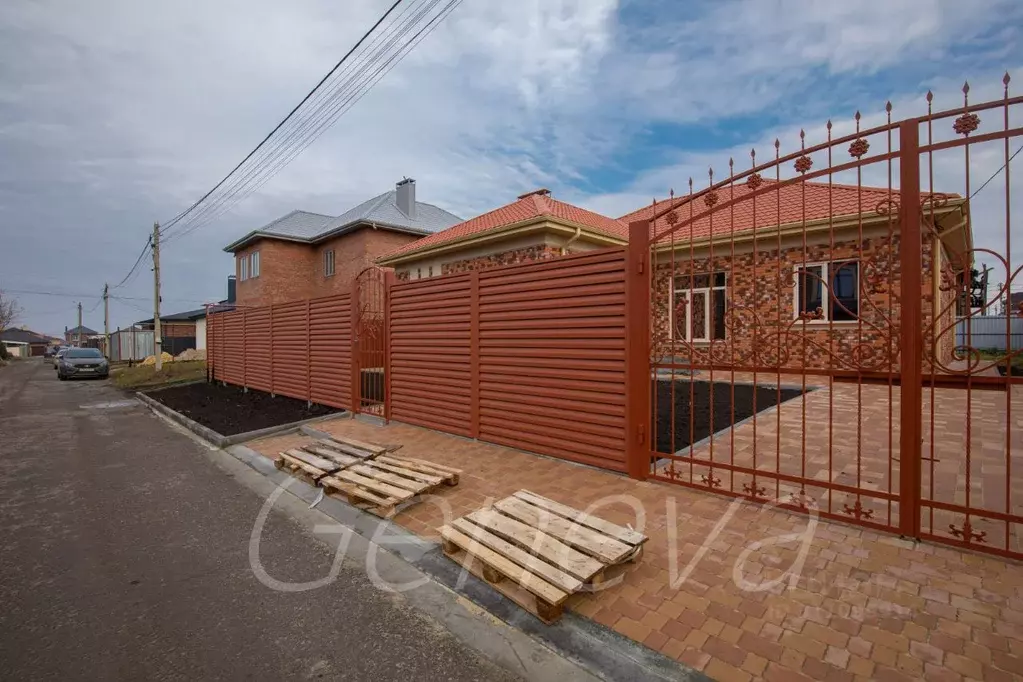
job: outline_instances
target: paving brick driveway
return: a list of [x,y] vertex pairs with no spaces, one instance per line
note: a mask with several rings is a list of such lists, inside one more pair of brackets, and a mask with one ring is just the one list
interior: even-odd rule
[[[722,681],[741,680],[998,680],[1023,679],[1023,565],[931,544],[916,544],[865,529],[822,521],[812,530],[805,518],[667,484],[635,481],[622,476],[402,424],[376,426],[345,418],[319,424],[318,428],[359,439],[404,444],[402,452],[464,469],[460,484],[396,516],[398,524],[435,541],[438,525],[524,487],[581,509],[615,495],[637,500],[645,511],[644,531],[650,536],[645,555],[620,584],[597,594],[574,596],[568,605],[575,611]],[[632,507],[621,499],[593,509],[614,522],[638,525]],[[788,533],[807,538],[803,567],[794,583],[778,582],[799,558],[802,540],[772,541]],[[288,436],[251,444],[268,456],[305,439]]]

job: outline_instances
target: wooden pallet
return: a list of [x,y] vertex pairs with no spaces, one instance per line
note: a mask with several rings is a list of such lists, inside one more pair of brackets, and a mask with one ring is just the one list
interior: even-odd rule
[[329,493],[344,497],[349,503],[384,517],[392,516],[397,506],[443,485],[457,485],[460,471],[423,460],[399,457],[389,454],[398,448],[391,446],[379,446],[346,439],[318,440],[311,444],[279,453],[275,461],[276,468],[285,470],[315,486],[322,487]]
[[549,624],[561,617],[564,603],[572,594],[592,590],[605,580],[613,567],[639,560],[647,536],[522,489],[489,507],[473,512],[440,529],[445,554],[488,583],[507,597]]

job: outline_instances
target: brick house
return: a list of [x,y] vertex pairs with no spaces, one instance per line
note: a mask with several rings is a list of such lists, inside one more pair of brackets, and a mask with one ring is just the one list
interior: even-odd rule
[[[808,182],[781,186],[753,201],[741,198],[751,190],[745,185],[734,187],[734,206],[688,222],[690,204],[676,198],[675,224],[683,226],[655,245],[656,274],[653,281],[655,355],[680,357],[685,361],[743,366],[776,364],[886,371],[898,353],[899,231],[897,211],[887,212],[899,196],[884,189]],[[520,196],[515,202],[405,246],[377,262],[395,268],[399,279],[413,279],[529,260],[554,258],[569,253],[628,243],[629,223],[648,219],[669,206],[662,200],[614,220],[554,199],[546,189]],[[964,200],[953,196],[934,202],[934,229],[924,226],[922,298],[927,337],[938,341],[928,345],[943,363],[952,359],[957,289],[963,285],[964,256],[972,246]],[[665,234],[671,227],[665,215],[654,226],[655,234]],[[704,201],[690,215],[697,216],[707,211]],[[924,215],[930,218],[933,209],[925,205]]]
[[349,291],[355,277],[383,255],[460,222],[460,218],[434,205],[416,201],[415,180],[405,179],[396,184],[396,188],[362,203],[339,216],[330,216],[296,210],[248,234],[225,247],[224,251],[234,255],[237,281],[236,304],[247,307],[273,304]]

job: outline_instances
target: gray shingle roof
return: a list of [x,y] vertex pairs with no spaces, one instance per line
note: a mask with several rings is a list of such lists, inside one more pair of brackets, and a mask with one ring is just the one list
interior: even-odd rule
[[30,330],[12,327],[0,332],[0,340],[4,341],[19,342],[34,344],[45,343],[49,343],[49,337],[37,333]]
[[77,335],[80,329],[81,335],[97,335],[97,332],[87,327],[83,326],[79,327],[77,326],[73,328],[68,330],[67,334]]
[[391,190],[360,204],[331,221],[325,232],[334,232],[361,222],[367,222],[387,226],[400,228],[425,234],[441,231],[455,224],[462,222],[461,218],[434,205],[416,201],[416,219],[410,219],[398,208],[396,200],[397,194],[396,190]]
[[443,230],[462,222],[462,218],[431,204],[416,201],[416,219],[409,219],[398,207],[396,202],[397,190],[391,190],[362,203],[339,216],[334,217],[298,210],[293,211],[254,231],[225,247],[225,251],[232,252],[241,248],[258,236],[269,236],[310,243],[341,233],[360,224],[371,223],[378,226],[424,235]]

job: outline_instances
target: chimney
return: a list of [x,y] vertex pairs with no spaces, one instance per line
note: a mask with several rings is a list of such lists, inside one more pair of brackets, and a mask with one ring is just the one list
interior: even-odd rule
[[227,304],[234,304],[236,299],[236,275],[229,275],[227,283]]
[[396,202],[397,206],[402,213],[411,220],[416,220],[416,203],[415,180],[410,178],[405,178],[396,184]]

